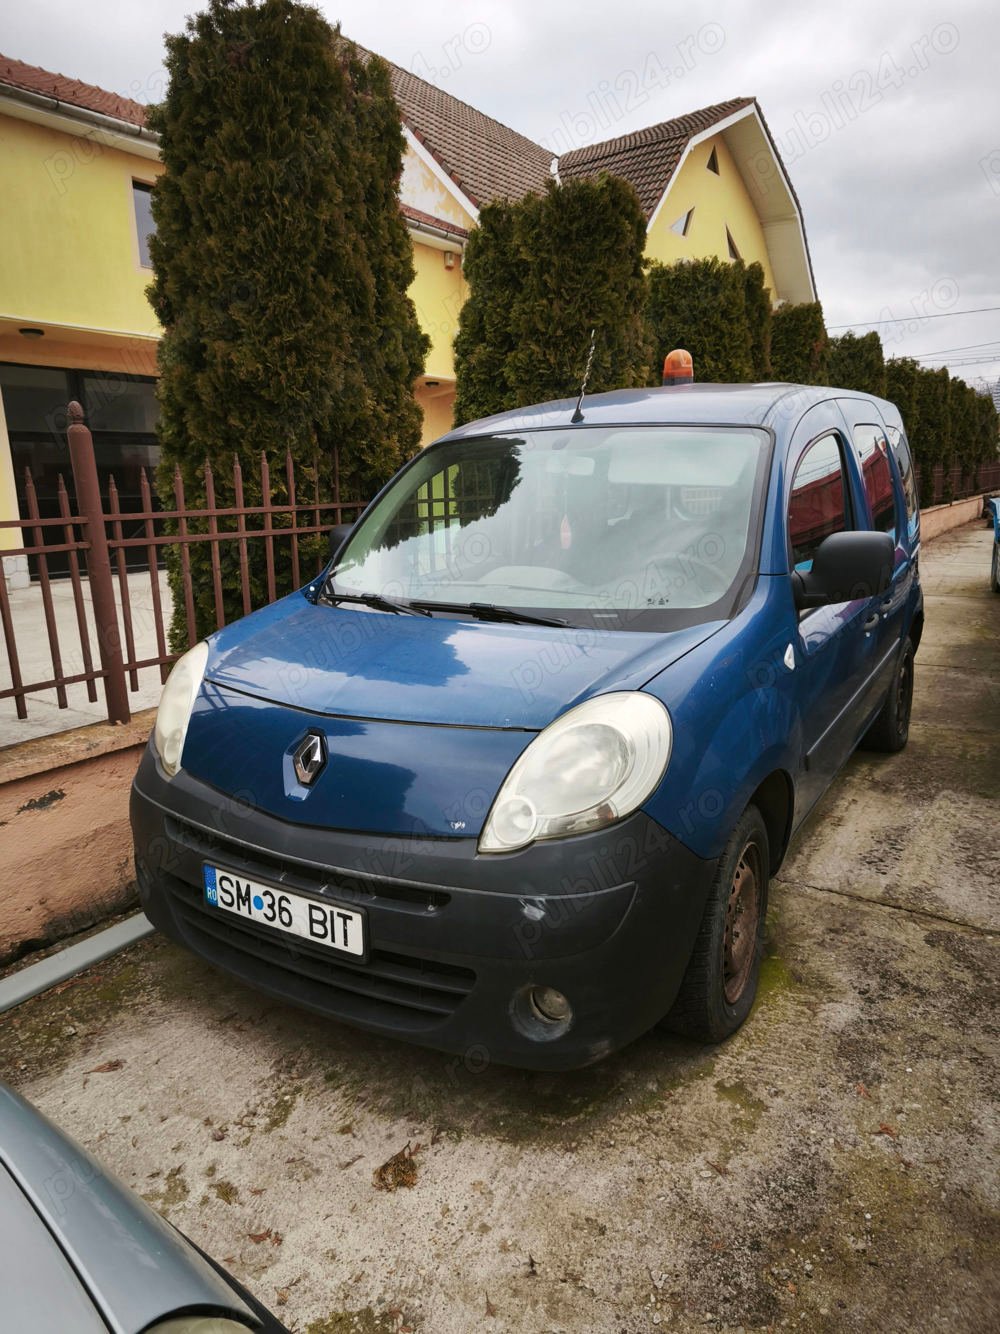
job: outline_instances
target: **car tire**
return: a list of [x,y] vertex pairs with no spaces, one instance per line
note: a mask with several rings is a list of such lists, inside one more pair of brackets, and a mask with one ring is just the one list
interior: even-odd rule
[[1000,542],[995,541],[992,548],[991,575],[991,588],[994,593],[1000,594]]
[[756,805],[747,807],[725,847],[712,883],[699,932],[678,995],[662,1025],[668,1030],[703,1042],[719,1043],[733,1034],[748,1016],[756,994],[762,953],[769,884],[770,855],[767,828]]
[[907,638],[900,653],[894,676],[882,708],[862,740],[862,748],[885,753],[895,753],[902,750],[908,742],[914,678],[914,653],[911,639]]

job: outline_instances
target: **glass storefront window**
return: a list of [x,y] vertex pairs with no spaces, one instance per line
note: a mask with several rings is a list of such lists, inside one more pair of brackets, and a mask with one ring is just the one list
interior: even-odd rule
[[41,432],[58,434],[65,431],[67,405],[72,396],[67,370],[62,369],[2,364],[0,368],[0,381],[8,433],[26,431],[36,434]]

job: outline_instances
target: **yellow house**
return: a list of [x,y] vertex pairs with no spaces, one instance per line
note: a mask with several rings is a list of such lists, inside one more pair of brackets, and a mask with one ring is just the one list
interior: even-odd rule
[[761,263],[774,303],[814,301],[816,294],[800,206],[755,98],[736,98],[621,137],[566,153],[555,165],[561,179],[606,171],[631,181],[647,215],[647,256],[666,263],[715,256]]
[[[150,193],[160,169],[157,137],[145,128],[145,108],[132,100],[0,55],[0,183],[4,205],[0,221],[0,519],[27,516],[22,470],[30,459],[43,515],[55,513],[57,475],[68,471],[64,411],[69,398],[82,401],[95,436],[100,471],[115,474],[124,509],[138,508],[138,469],[156,462],[154,379],[160,330],[143,292],[151,276],[146,241],[152,227]],[[425,443],[451,426],[455,381],[452,345],[466,291],[462,270],[463,247],[483,205],[543,189],[549,179],[611,171],[633,182],[648,216],[648,255],[663,260],[714,255],[761,260],[775,301],[804,301],[815,295],[800,209],[755,100],[744,97],[620,138],[553,158],[544,148],[418,77],[389,65],[407,142],[399,200],[413,240],[416,275],[410,293],[431,345],[424,373],[413,390],[424,412]],[[3,557],[4,574],[11,588],[27,584],[24,558]],[[0,553],[18,545],[17,530],[0,530]]]

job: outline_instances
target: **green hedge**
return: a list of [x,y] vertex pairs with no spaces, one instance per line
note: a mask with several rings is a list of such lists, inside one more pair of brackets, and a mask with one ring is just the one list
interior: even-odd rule
[[650,383],[660,384],[663,358],[673,348],[684,348],[692,354],[695,377],[699,382],[719,383],[746,382],[754,379],[754,345],[747,308],[747,271],[742,264],[711,258],[667,264],[652,263],[649,274],[648,318],[656,351],[656,361]]
[[882,397],[886,396],[886,369],[882,343],[877,333],[872,332],[859,336],[849,332],[829,340],[827,354],[829,382],[832,386],[860,391]]
[[828,336],[825,328],[821,303],[816,302],[780,306],[773,314],[772,323],[771,353],[772,371],[774,379],[791,383],[824,385],[830,383],[827,361]]

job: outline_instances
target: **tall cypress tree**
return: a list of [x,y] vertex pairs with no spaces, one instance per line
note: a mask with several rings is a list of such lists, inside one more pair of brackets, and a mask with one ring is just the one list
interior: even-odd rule
[[919,413],[918,408],[918,385],[921,369],[918,363],[912,358],[891,358],[885,363],[886,385],[886,397],[896,405],[901,414],[908,438],[912,445],[916,437]]
[[[660,384],[662,360],[672,348],[683,347],[692,354],[696,380],[713,383],[749,382],[755,378],[755,349],[747,309],[747,271],[743,265],[713,257],[667,264],[653,263],[649,276],[648,316],[655,343],[656,354],[652,383]],[[758,344],[757,356],[764,355]]]
[[597,179],[575,178],[558,185],[551,181],[543,195],[525,199],[516,222],[517,255],[524,267],[522,281],[511,307],[512,350],[506,360],[507,377],[525,403],[577,395],[587,361],[591,330],[596,334],[588,387],[590,393],[645,384],[648,380],[651,352],[644,312],[646,219],[632,185],[619,178],[602,173]]
[[[203,460],[213,464],[218,504],[230,504],[233,455],[243,463],[246,504],[260,503],[257,459],[264,450],[279,495],[286,447],[291,448],[303,489],[316,459],[321,493],[332,492],[334,450],[338,447],[343,495],[365,499],[419,444],[420,413],[410,393],[427,348],[406,290],[413,275],[412,250],[396,197],[405,141],[383,61],[363,61],[315,9],[288,0],[212,0],[182,34],[167,38],[168,93],[148,121],[160,135],[164,171],[154,191],[153,281],[148,296],[164,328],[160,354],[160,493],[169,505],[175,465],[180,468],[188,506],[204,502]],[[200,543],[190,550],[199,635],[214,627],[208,547]],[[227,620],[242,612],[233,544],[222,544]],[[253,599],[264,600],[262,543],[251,542]],[[177,552],[169,551],[175,603],[180,608]],[[181,649],[188,635],[176,614],[170,642]],[[287,592],[291,572],[280,568],[279,588]]]
[[458,425],[518,405],[518,389],[508,381],[507,361],[515,345],[510,314],[526,268],[516,248],[515,227],[520,206],[502,200],[484,207],[468,239],[462,268],[470,292],[459,314],[459,326],[455,341],[456,381],[455,420]]
[[617,178],[604,175],[597,179],[572,179],[560,185],[551,182],[544,194],[484,208],[469,240],[464,267],[470,294],[461,313],[456,341],[457,420],[461,422],[520,405],[577,394],[586,365],[592,328],[595,332],[595,348],[588,386],[591,392],[643,384],[648,379],[651,354],[644,314],[645,218],[632,186]]
[[780,306],[774,313],[772,324],[771,360],[774,379],[791,383],[824,385],[828,383],[827,347],[828,341],[821,304],[813,302]]
[[921,504],[927,506],[934,501],[934,468],[939,463],[944,464],[952,451],[949,373],[946,368],[933,369],[919,368],[916,387],[917,425],[912,440],[915,458],[921,469]]
[[850,332],[829,340],[828,351],[828,373],[830,385],[867,393],[882,397],[886,396],[886,372],[883,348],[878,334],[874,331],[860,336]]
[[[752,373],[754,381],[767,381],[771,376],[772,304],[770,289],[766,286],[764,270],[761,264],[755,261],[745,267],[744,278],[746,313],[750,336],[751,348]],[[743,261],[737,261],[738,266],[742,266]]]

